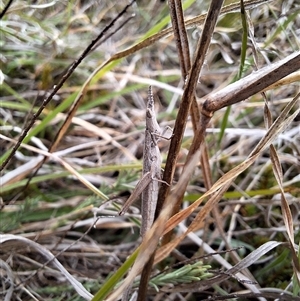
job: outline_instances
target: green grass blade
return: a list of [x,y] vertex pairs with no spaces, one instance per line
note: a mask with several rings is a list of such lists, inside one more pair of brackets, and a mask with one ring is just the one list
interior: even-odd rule
[[[243,77],[242,76],[244,71],[245,62],[246,58],[247,45],[248,37],[248,27],[246,18],[246,14],[243,0],[241,0],[241,13],[240,13],[242,24],[243,31],[242,38],[241,56],[239,70],[236,80],[238,80]],[[220,146],[222,140],[224,136],[225,131],[227,127],[229,117],[231,109],[231,106],[228,106],[222,120],[220,131],[218,139],[218,145]]]
[[133,264],[139,252],[139,248],[137,248],[133,253],[124,263],[105,283],[101,288],[95,295],[93,299],[90,301],[102,301],[113,289],[116,285],[126,273]]

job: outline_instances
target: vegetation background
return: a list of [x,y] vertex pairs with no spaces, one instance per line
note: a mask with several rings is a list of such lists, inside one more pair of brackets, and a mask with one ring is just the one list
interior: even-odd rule
[[[8,8],[1,18],[1,57],[0,158],[1,162],[0,197],[0,258],[1,300],[84,300],[73,287],[77,287],[47,256],[49,250],[68,272],[80,282],[98,300],[96,293],[107,284],[111,275],[117,275],[122,264],[141,242],[138,229],[140,222],[139,205],[134,205],[125,216],[118,216],[118,212],[141,177],[145,114],[148,86],[153,86],[158,122],[162,128],[174,126],[184,85],[173,35],[167,35],[128,53],[120,52],[171,26],[167,1],[137,1],[121,14],[128,1],[16,1],[0,1],[1,11]],[[282,170],[282,185],[279,184],[268,147],[245,172],[238,175],[228,190],[195,231],[182,240],[164,260],[154,266],[148,292],[148,300],[256,300],[274,300],[283,293],[280,300],[300,300],[294,254],[299,254],[300,186],[300,146],[298,103],[290,114],[296,113],[285,130],[273,142]],[[196,90],[198,105],[202,104],[207,96],[254,71],[300,50],[300,4],[298,0],[255,1],[250,0],[251,8],[247,12],[248,41],[243,42],[245,27],[240,11],[224,13],[219,18]],[[299,92],[299,70],[290,80],[268,90],[264,95],[256,94],[247,100],[216,112],[209,125],[206,136],[207,158],[213,183],[244,161],[266,133],[266,102],[274,121]],[[203,170],[199,165],[190,179],[181,208],[186,208],[206,192]],[[179,181],[184,163],[194,135],[192,124],[189,118],[181,146],[173,185]],[[189,19],[207,12],[210,1],[184,1],[184,18]],[[36,113],[73,63],[81,62],[36,119]],[[192,57],[203,28],[201,24],[188,27],[189,46]],[[4,163],[23,130],[29,123],[33,122],[27,135],[9,163]],[[184,232],[204,206],[203,203],[175,228],[177,233]],[[290,237],[282,207],[281,187],[290,210],[287,218],[295,244],[287,248]],[[109,29],[85,57],[81,54],[108,25]],[[164,163],[168,154],[169,140],[160,139],[159,145]],[[201,280],[219,275],[228,276],[223,282],[212,282],[203,287]],[[225,272],[248,255],[249,263],[233,273]],[[241,56],[243,47],[247,50],[245,60]],[[163,277],[154,276],[164,269]],[[108,283],[109,291],[115,284]],[[215,251],[221,254],[207,256]],[[226,6],[234,1],[225,1]]]

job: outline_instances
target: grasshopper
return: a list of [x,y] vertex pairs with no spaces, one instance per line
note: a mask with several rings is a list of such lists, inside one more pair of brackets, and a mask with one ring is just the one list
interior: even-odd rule
[[150,229],[153,223],[157,201],[159,187],[159,183],[161,180],[161,165],[162,161],[160,151],[158,147],[158,141],[161,136],[161,129],[157,122],[154,107],[154,101],[152,88],[150,85],[148,93],[148,99],[146,113],[146,124],[143,157],[143,167],[141,180],[137,183],[136,187],[128,199],[119,213],[119,215],[123,215],[128,209],[131,204],[142,194],[142,223],[140,233],[143,238],[146,232]]

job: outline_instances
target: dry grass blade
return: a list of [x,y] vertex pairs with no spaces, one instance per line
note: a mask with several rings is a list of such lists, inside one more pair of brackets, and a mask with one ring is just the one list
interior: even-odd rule
[[278,135],[284,131],[290,124],[295,118],[299,112],[300,108],[296,109],[296,110],[293,114],[288,117],[287,116],[288,114],[298,101],[299,99],[299,94],[289,102],[268,130],[268,131],[265,136],[261,139],[257,145],[252,151],[249,156],[250,157],[256,155],[257,153],[262,151],[271,144],[274,139],[278,137]]
[[1,250],[3,251],[8,249],[11,250],[15,248],[19,248],[30,247],[36,250],[48,260],[48,263],[52,262],[55,267],[61,271],[61,272],[72,285],[79,295],[83,297],[86,300],[91,300],[93,296],[84,288],[82,284],[75,279],[61,264],[50,251],[41,245],[33,241],[23,237],[9,234],[0,234],[0,240]]
[[282,183],[283,178],[283,174],[279,158],[275,148],[271,143],[270,148],[270,157],[272,161],[272,165],[275,177],[281,191],[281,200],[282,204],[283,216],[287,231],[291,245],[292,248],[294,244],[294,239],[293,220],[292,215],[290,211],[288,203],[285,197],[285,195]]
[[[104,194],[97,188],[91,183],[87,180],[74,168],[67,162],[58,156],[54,153],[50,153],[36,148],[28,145],[21,144],[21,147],[23,147],[29,150],[33,151],[46,157],[52,158],[55,161],[59,162],[67,170],[72,174],[83,184],[97,195],[104,200],[108,200],[108,197]],[[5,140],[12,142],[16,144],[18,142],[14,140],[6,137],[0,134],[0,137]],[[39,160],[42,162],[43,158]],[[33,168],[36,166],[34,164]],[[39,161],[36,163],[39,164]]]
[[239,293],[229,294],[224,296],[220,296],[207,299],[203,299],[203,301],[209,301],[228,300],[232,300],[230,299],[237,300],[249,300],[249,298],[253,299],[254,298],[264,300],[267,298],[270,300],[291,301],[300,301],[300,297],[296,297],[291,295],[292,294],[286,293],[286,294],[279,291],[280,292],[270,292],[250,293]]
[[[5,271],[5,273],[7,278],[6,282],[8,282],[10,286],[9,287],[7,290],[4,300],[5,301],[10,301],[14,290],[14,286],[15,280],[14,274],[10,267],[6,262],[1,259],[0,260],[0,268]],[[2,273],[1,276],[3,275]]]
[[246,257],[240,262],[237,264],[231,269],[227,272],[230,273],[235,274],[236,272],[248,267],[255,262],[261,257],[274,248],[282,244],[281,242],[271,241],[269,241],[261,246]]
[[292,254],[292,258],[294,270],[295,275],[299,285],[300,285],[300,265],[295,248],[294,241],[294,230],[293,219],[289,205],[287,200],[285,196],[283,185],[283,174],[280,161],[277,153],[275,148],[271,143],[270,148],[270,157],[272,161],[272,165],[273,171],[281,192],[281,206],[283,214],[283,218],[287,231],[290,248]]
[[[75,115],[80,104],[80,100],[81,100],[83,95],[82,94],[78,101],[74,103],[66,119],[65,119],[63,124],[57,133],[56,137],[54,139],[54,143],[50,146],[49,150],[49,154],[50,153],[54,152],[57,147],[66,133],[72,121],[72,119]],[[28,179],[26,184],[25,185],[22,189],[24,191],[29,184],[31,180],[38,172],[42,165],[46,162],[48,157],[46,156],[34,167],[34,171]],[[65,167],[68,169],[69,164]],[[79,177],[86,182],[81,176]],[[72,171],[76,172],[75,170]]]

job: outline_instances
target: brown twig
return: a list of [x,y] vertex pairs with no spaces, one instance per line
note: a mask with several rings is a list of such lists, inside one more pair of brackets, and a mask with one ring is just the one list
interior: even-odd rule
[[203,104],[202,115],[210,117],[214,114],[213,113],[220,109],[239,102],[248,98],[253,95],[262,91],[271,85],[280,80],[286,76],[300,69],[300,52],[298,51],[281,60],[252,73],[236,82],[227,86],[227,87],[211,95],[207,98]]
[[[174,173],[177,159],[179,152],[186,124],[187,118],[191,103],[193,99],[200,72],[204,62],[210,43],[211,39],[223,2],[222,0],[215,0],[217,1],[212,1],[210,6],[199,43],[198,43],[193,62],[184,91],[174,128],[174,134],[172,138],[166,164],[163,180],[168,183],[172,183]],[[159,210],[163,207],[166,198],[170,190],[169,186],[162,184],[160,191],[159,190],[158,206],[162,206],[156,210]],[[206,120],[200,119],[203,123],[198,130],[202,131],[201,136],[201,140],[197,141],[197,147],[195,146],[189,153],[191,157],[195,152],[199,148],[204,137],[205,130],[207,126],[205,123]],[[182,198],[178,198],[178,201],[175,207],[180,208]]]

